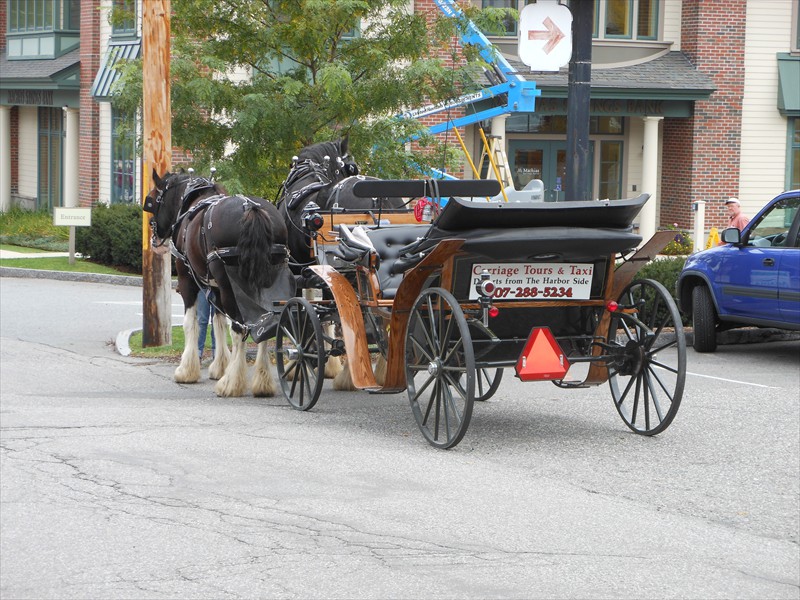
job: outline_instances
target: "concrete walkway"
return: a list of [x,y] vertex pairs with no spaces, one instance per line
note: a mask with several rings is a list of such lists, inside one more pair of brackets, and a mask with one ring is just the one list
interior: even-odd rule
[[[42,258],[65,257],[69,256],[69,252],[18,252],[5,249],[0,249],[0,259],[31,258]],[[80,257],[80,254],[76,254],[75,257]]]

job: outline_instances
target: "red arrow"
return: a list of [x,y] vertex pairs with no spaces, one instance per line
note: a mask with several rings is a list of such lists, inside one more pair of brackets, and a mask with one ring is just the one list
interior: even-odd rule
[[551,53],[556,46],[565,36],[558,26],[552,21],[549,16],[542,21],[547,31],[537,30],[528,30],[528,40],[546,40],[547,42],[543,49],[546,54]]

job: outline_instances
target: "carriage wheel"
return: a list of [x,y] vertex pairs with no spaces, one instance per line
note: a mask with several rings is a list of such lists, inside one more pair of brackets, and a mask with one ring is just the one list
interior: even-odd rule
[[477,368],[476,373],[475,396],[474,400],[481,402],[490,399],[496,392],[502,380],[504,370],[500,368],[493,369],[489,368]]
[[280,315],[276,336],[277,373],[284,395],[293,408],[304,411],[311,409],[316,403],[320,394],[324,378],[324,367],[326,358],[320,321],[311,303],[304,298],[294,297],[287,302]]
[[644,435],[655,435],[666,429],[675,417],[681,402],[684,387],[686,363],[686,342],[680,315],[672,297],[663,285],[653,280],[637,280],[627,286],[618,300],[619,309],[612,314],[608,339],[614,359],[608,363],[611,392],[616,407],[625,424],[635,432]]
[[405,343],[407,389],[413,414],[422,433],[432,446],[445,449],[453,447],[460,442],[467,430],[473,409],[476,370],[471,337],[465,317],[455,298],[446,290],[439,288],[428,288],[419,295],[411,311]]

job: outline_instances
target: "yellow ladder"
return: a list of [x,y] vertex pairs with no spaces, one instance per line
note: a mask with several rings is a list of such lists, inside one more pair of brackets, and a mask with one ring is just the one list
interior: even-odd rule
[[501,182],[503,189],[511,184],[511,177],[506,153],[502,143],[500,136],[490,135],[486,136],[481,128],[480,133],[483,140],[483,147],[479,165],[483,165],[485,160],[489,158],[489,170],[487,174],[487,178],[494,178]]

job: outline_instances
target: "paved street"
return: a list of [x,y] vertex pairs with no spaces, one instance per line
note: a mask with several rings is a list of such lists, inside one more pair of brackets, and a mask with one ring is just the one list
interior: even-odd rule
[[465,440],[454,451],[437,451],[423,442],[404,396],[333,392],[329,382],[313,412],[294,412],[283,399],[218,399],[209,381],[183,386],[172,381],[172,364],[120,357],[111,343],[119,331],[141,326],[141,287],[2,277],[0,281],[0,597],[5,598],[734,598],[800,598],[800,341],[724,346],[711,356],[689,352],[686,394],[674,424],[660,436],[648,439],[630,433],[615,412],[608,387],[563,391],[548,383],[521,384],[508,373],[496,397],[477,406]]

